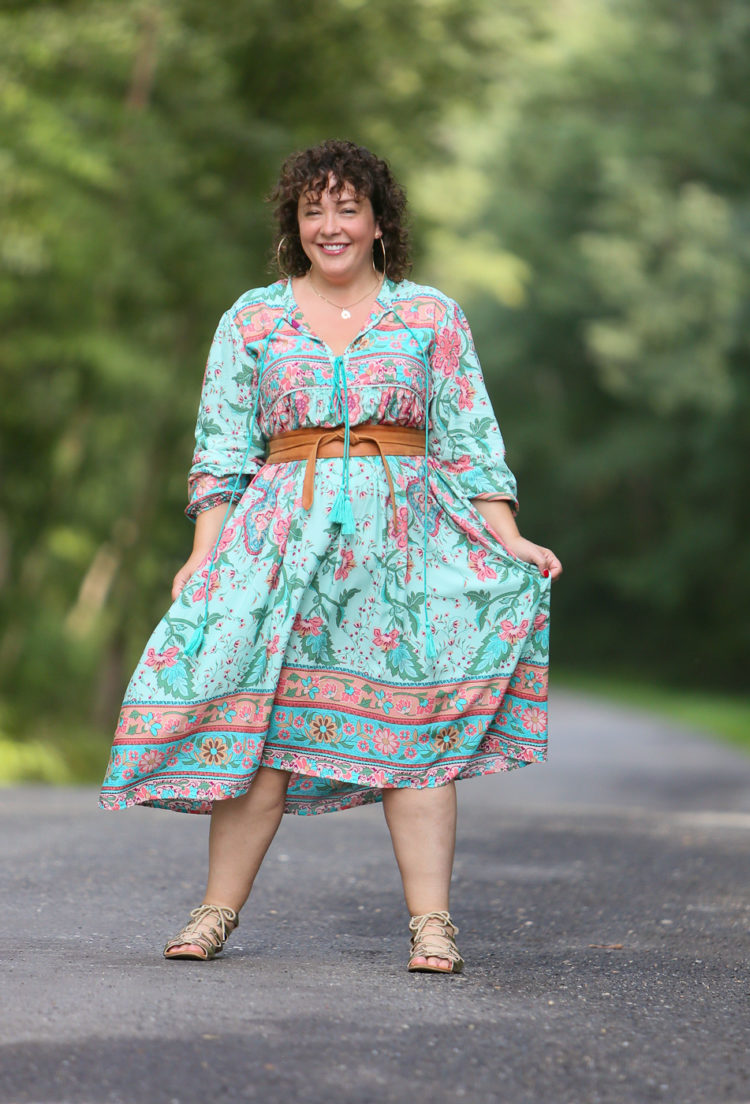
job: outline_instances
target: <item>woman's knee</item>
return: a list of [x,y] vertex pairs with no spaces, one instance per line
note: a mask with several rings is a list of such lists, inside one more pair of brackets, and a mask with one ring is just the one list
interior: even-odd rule
[[260,766],[257,771],[250,790],[257,797],[266,796],[271,800],[276,799],[281,801],[285,798],[291,777],[291,772],[265,766]]

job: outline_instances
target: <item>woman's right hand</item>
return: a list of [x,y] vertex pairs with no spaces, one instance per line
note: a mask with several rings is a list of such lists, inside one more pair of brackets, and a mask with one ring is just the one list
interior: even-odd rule
[[211,547],[207,550],[201,549],[194,549],[189,558],[176,574],[173,581],[171,595],[173,601],[176,600],[190,578],[211,553]]
[[176,574],[173,581],[172,590],[172,601],[176,600],[189,579],[207,558],[211,553],[222,529],[225,520],[229,518],[234,512],[234,506],[228,508],[226,503],[221,503],[216,506],[202,511],[197,515],[193,550],[189,558]]

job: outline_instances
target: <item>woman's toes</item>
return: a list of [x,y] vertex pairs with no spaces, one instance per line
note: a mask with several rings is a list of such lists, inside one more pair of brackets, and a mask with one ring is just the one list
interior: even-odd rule
[[433,956],[428,957],[418,956],[411,959],[410,966],[426,966],[447,971],[451,970],[452,965],[450,959],[444,959]]
[[448,969],[450,966],[450,961],[448,960],[435,957],[430,957],[427,961],[429,965],[435,968],[444,969]]
[[194,953],[199,955],[203,955],[203,949],[193,944],[183,944],[171,948],[166,957],[176,957],[184,953]]

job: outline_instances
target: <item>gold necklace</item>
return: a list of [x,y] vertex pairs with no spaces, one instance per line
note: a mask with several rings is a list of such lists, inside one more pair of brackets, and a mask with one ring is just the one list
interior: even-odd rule
[[382,286],[382,280],[378,281],[374,287],[370,289],[360,298],[347,306],[343,306],[332,301],[325,296],[317,289],[312,281],[312,277],[310,273],[309,282],[311,287],[315,294],[327,303],[340,311],[340,315],[342,319],[347,319],[351,318],[351,309],[360,303],[365,299],[372,294],[373,290]]

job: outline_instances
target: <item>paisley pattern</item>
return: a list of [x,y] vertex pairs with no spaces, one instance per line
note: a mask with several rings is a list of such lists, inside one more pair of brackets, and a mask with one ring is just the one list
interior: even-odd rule
[[[550,579],[511,553],[473,505],[473,499],[506,499],[517,513],[516,488],[465,318],[458,305],[434,288],[385,280],[367,324],[343,356],[345,390],[335,387],[336,357],[305,323],[288,280],[247,292],[222,316],[206,364],[189,483],[188,517],[219,503],[235,503],[212,558],[208,556],[155,628],[128,686],[99,803],[108,810],[139,804],[207,814],[214,801],[244,794],[260,764],[291,772],[286,812],[328,812],[380,799],[384,787],[428,787],[544,761],[547,755],[547,691]],[[429,459],[389,456],[396,497],[396,524],[386,475],[380,457],[351,457],[348,482],[357,530],[349,535],[329,515],[344,478],[343,458],[318,460],[313,505],[305,512],[301,503],[304,462],[265,463],[267,438],[294,428],[341,425],[343,393],[351,426],[366,422],[423,428],[429,399]],[[203,646],[192,656],[188,645],[207,608]],[[432,635],[436,656],[428,656],[426,631]]]

